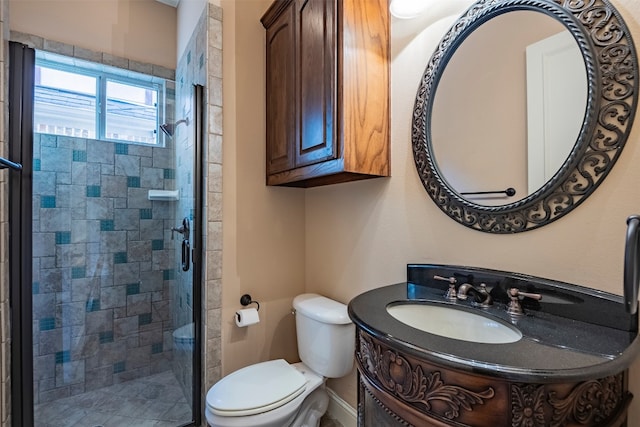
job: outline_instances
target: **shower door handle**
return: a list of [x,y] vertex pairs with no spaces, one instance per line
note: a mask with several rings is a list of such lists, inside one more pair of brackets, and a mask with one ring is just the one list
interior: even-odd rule
[[17,171],[21,171],[23,168],[21,164],[13,162],[5,158],[1,157],[0,158],[0,169],[4,169],[9,168]]
[[190,244],[188,240],[184,239],[182,243],[182,270],[186,272],[187,271],[189,270],[190,266]]

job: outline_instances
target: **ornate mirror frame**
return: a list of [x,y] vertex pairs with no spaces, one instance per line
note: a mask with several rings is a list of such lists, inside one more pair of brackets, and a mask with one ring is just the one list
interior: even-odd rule
[[[418,174],[427,192],[441,210],[454,220],[470,228],[484,232],[504,234],[527,231],[543,226],[565,215],[587,198],[605,178],[619,157],[630,132],[637,107],[638,89],[638,63],[630,32],[616,9],[606,0],[479,0],[462,15],[442,39],[427,66],[419,85],[413,112],[412,133],[412,147]],[[544,13],[560,21],[575,38],[586,65],[588,88],[586,112],[577,141],[568,157],[557,173],[537,191],[518,201],[500,206],[486,206],[473,203],[452,189],[443,177],[434,158],[431,136],[431,115],[437,86],[449,60],[463,41],[479,26],[494,17],[514,10],[530,10]]]

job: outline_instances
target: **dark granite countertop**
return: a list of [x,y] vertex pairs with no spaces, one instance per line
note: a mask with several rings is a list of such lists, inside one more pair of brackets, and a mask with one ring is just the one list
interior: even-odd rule
[[[377,338],[406,353],[449,368],[518,381],[544,383],[602,378],[626,370],[640,351],[640,341],[637,335],[637,315],[626,315],[621,298],[614,295],[565,283],[511,273],[466,267],[423,265],[408,265],[408,282],[373,289],[356,297],[349,303],[349,314],[356,325]],[[390,315],[386,309],[388,304],[408,301],[415,303],[452,304],[461,309],[480,314],[514,325],[524,336],[519,341],[505,344],[486,344],[452,339],[436,335],[405,325]],[[465,282],[486,283],[489,289],[498,290],[504,286],[539,292],[544,296],[542,302],[524,300],[525,315],[517,318],[506,313],[506,302],[497,301],[487,309],[472,307],[469,301],[448,302],[442,297],[449,284],[431,279],[434,275],[464,277],[458,284]]]

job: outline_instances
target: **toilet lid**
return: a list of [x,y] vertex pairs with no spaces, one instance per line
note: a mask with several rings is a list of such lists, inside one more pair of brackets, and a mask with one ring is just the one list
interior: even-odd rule
[[228,416],[243,416],[256,414],[277,408],[292,400],[304,391],[306,382],[305,376],[282,359],[277,359],[252,365],[236,371],[225,377],[214,385],[207,394],[207,404],[213,414]]

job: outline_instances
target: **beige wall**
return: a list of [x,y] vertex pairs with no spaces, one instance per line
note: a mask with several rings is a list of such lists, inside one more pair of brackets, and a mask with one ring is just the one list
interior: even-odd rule
[[[637,186],[640,181],[640,118],[636,118],[636,125],[618,162],[608,177],[591,197],[567,216],[543,228],[515,235],[492,235],[468,229],[445,216],[428,197],[417,176],[410,147],[410,119],[418,81],[438,40],[452,20],[443,19],[412,40],[400,26],[405,24],[396,20],[392,21],[392,35],[402,32],[402,39],[392,38],[392,177],[306,190],[306,290],[319,292],[345,302],[364,291],[389,284],[404,281],[406,263],[441,263],[485,267],[525,273],[579,284],[622,295],[623,259],[626,219],[629,214],[640,213],[640,193]],[[612,0],[630,28],[636,43],[640,43],[640,4],[635,0]],[[346,381],[332,382],[332,386],[351,403],[355,405],[353,378]],[[631,369],[631,390],[640,396],[640,362]],[[640,425],[640,399],[632,402],[630,425]]]
[[154,64],[174,69],[176,65],[176,9],[154,0],[57,0],[53,1],[41,0],[9,0],[9,19],[11,30],[39,36],[51,40],[146,63]]
[[[223,0],[223,73],[224,77],[223,100],[224,107],[223,166],[223,264],[222,357],[223,375],[254,362],[283,357],[292,362],[297,360],[294,321],[291,311],[291,302],[294,296],[304,292],[305,246],[305,224],[304,189],[265,187],[265,32],[259,20],[270,4],[270,0],[247,0],[237,1]],[[260,324],[244,328],[237,328],[233,320],[234,312],[240,308],[239,299],[246,292],[260,303]]]

